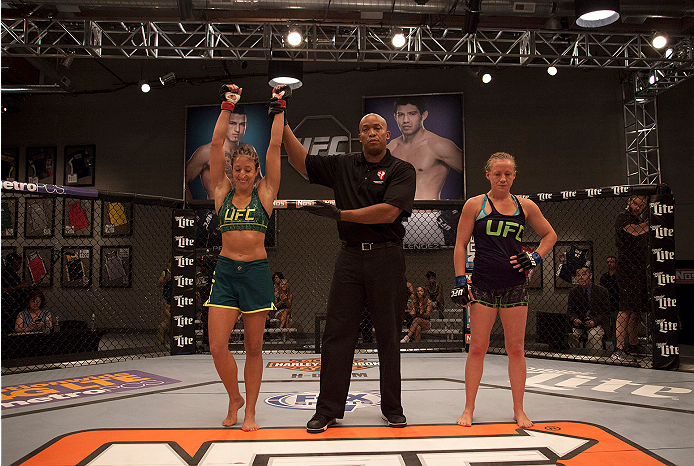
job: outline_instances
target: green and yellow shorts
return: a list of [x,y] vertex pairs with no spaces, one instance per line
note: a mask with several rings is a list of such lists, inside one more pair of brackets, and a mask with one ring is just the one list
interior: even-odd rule
[[477,287],[473,284],[471,288],[473,299],[470,303],[479,303],[491,308],[495,308],[499,307],[504,308],[522,306],[528,306],[528,295],[524,284],[504,289],[494,290],[483,290]]
[[274,298],[274,290],[268,260],[264,259],[247,262],[234,260],[220,255],[214,272],[209,299],[204,305],[209,306],[226,308],[239,310],[243,313],[252,313],[272,310],[276,309]]

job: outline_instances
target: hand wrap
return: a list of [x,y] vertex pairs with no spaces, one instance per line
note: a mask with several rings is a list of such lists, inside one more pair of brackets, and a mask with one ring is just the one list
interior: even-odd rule
[[470,302],[469,286],[467,282],[467,277],[463,275],[459,276],[456,276],[455,281],[456,286],[452,289],[450,297],[453,302],[458,305],[463,306]]
[[[286,112],[286,103],[292,95],[292,89],[287,85],[280,85],[274,87],[272,91],[272,97],[269,105],[268,114],[272,116],[277,114]],[[287,124],[286,115],[285,116],[285,124]]]
[[530,253],[526,251],[523,251],[517,255],[516,258],[517,263],[519,264],[522,271],[527,271],[531,270],[536,267],[542,262],[542,258],[538,253],[534,251]]
[[221,109],[226,110],[233,112],[235,105],[240,99],[242,88],[241,88],[234,84],[225,84],[221,86],[219,93],[221,101]]

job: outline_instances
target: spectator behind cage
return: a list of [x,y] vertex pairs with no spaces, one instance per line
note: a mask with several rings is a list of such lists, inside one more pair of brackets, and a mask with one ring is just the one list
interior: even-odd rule
[[436,278],[436,273],[432,271],[428,271],[425,276],[428,280],[427,290],[429,297],[433,304],[433,310],[442,313],[444,309],[444,300],[442,290],[442,286],[439,282],[438,284]]
[[14,329],[16,333],[40,332],[49,333],[52,329],[52,316],[51,312],[45,309],[45,296],[39,289],[33,289],[27,298],[25,304],[25,309],[20,312],[17,316]]
[[[622,213],[618,214],[615,220],[615,233],[616,245],[618,253],[616,278],[620,288],[620,309],[616,323],[616,348],[614,358],[619,359],[626,357],[628,353],[637,351],[638,345],[638,327],[640,319],[640,312],[648,307],[648,238],[649,224],[647,219],[642,216],[648,204],[648,196],[634,195],[627,200],[627,207]],[[625,339],[628,331],[628,347]]]
[[161,273],[158,279],[158,285],[162,287],[162,297],[163,301],[162,316],[162,320],[159,325],[157,331],[157,341],[158,345],[165,345],[171,329],[171,307],[172,287],[173,281],[171,273],[171,261],[170,259],[166,268]]
[[18,313],[22,310],[22,306],[29,292],[27,288],[29,286],[27,281],[20,278],[19,272],[22,267],[22,259],[20,255],[15,252],[10,252],[3,260],[3,264],[1,277],[2,285],[2,299],[1,303],[2,313],[2,333],[7,334],[13,331]]
[[413,299],[409,306],[410,315],[413,317],[413,321],[406,336],[399,342],[404,343],[409,342],[413,337],[415,342],[419,342],[421,339],[421,333],[430,329],[430,320],[433,307],[433,302],[427,295],[424,288],[420,286],[417,289]]
[[286,334],[283,333],[283,338],[285,341],[289,339],[290,333],[289,326],[291,315],[293,296],[288,283],[288,279],[282,278],[279,284],[279,288],[276,295],[276,302],[277,312],[275,317],[279,320],[279,329],[286,329]]
[[568,297],[568,313],[573,329],[570,338],[570,346],[576,349],[583,334],[587,336],[586,349],[593,351],[602,349],[602,341],[605,334],[605,328],[609,329],[610,313],[609,292],[604,286],[592,284],[593,275],[588,267],[582,267],[577,270],[576,277],[579,284],[571,290]]

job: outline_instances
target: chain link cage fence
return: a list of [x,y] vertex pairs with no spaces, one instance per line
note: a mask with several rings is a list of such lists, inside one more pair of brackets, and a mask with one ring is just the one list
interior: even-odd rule
[[92,190],[46,185],[38,192],[35,185],[22,183],[17,190],[2,189],[2,367],[4,373],[165,355],[169,353],[166,335],[170,326],[165,299],[167,287],[162,277],[171,257],[171,209],[182,202],[177,200],[105,193]]
[[[2,193],[2,253],[3,259],[2,330],[2,368],[4,373],[173,354],[171,304],[172,214],[183,205],[179,200],[99,192],[93,197],[29,193],[4,189]],[[630,270],[631,290],[639,296],[629,301],[634,308],[629,321],[620,306],[618,284],[608,270],[609,259],[618,256],[615,221],[625,211],[631,190],[604,189],[584,190],[587,196],[561,193],[532,196],[557,233],[559,241],[528,278],[529,308],[526,332],[526,356],[651,367],[654,323],[650,308],[648,257],[618,257],[617,272]],[[288,354],[319,353],[334,263],[341,244],[334,222],[299,210],[306,201],[277,201],[266,238],[266,247],[276,289],[277,312],[269,313],[264,336],[264,350]],[[454,280],[453,250],[462,201],[416,201],[415,210],[407,222],[404,242],[409,290],[408,306],[402,313],[402,351],[464,351],[469,333],[468,309],[454,305],[449,297]],[[206,302],[222,239],[210,201],[193,201],[187,206],[195,215],[194,352],[209,352]],[[376,352],[375,332],[366,309],[360,322],[357,352]],[[505,353],[502,327],[498,318],[492,330],[489,353]],[[243,352],[244,330],[241,317],[230,335],[229,349]],[[535,249],[541,240],[529,226],[524,233],[524,247]],[[590,298],[581,293],[586,281],[593,284]],[[635,187],[646,193],[655,192],[656,187]],[[40,296],[42,313],[33,311]],[[468,249],[471,260],[474,246]]]

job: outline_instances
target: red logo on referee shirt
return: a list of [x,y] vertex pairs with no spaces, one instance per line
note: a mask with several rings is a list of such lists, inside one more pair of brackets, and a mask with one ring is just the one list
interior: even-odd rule
[[379,170],[377,171],[377,175],[381,181],[384,177],[386,172],[385,170]]

